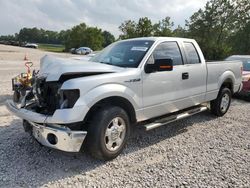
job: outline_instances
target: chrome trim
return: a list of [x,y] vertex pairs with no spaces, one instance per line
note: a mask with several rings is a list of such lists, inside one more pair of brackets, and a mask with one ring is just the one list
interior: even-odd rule
[[[32,127],[32,133],[38,142],[45,146],[56,149],[68,152],[79,152],[81,148],[83,142],[88,132],[84,131],[73,131],[66,127],[55,124],[45,124],[46,119],[51,116],[48,116],[41,114],[22,108],[18,108],[18,106],[11,100],[6,100],[6,105],[9,111],[13,113],[17,116],[28,121]],[[57,140],[57,144],[53,144],[49,143],[48,138],[48,134],[52,134],[56,136]]]
[[17,116],[21,118],[32,122],[43,123],[44,123],[47,117],[46,115],[41,114],[28,110],[24,108],[18,108],[16,104],[11,100],[7,100],[6,102],[6,106],[8,110]]
[[[36,140],[43,145],[52,148],[68,152],[79,152],[81,148],[83,142],[88,132],[84,131],[73,131],[66,127],[56,127],[52,125],[45,125],[47,126],[36,124],[38,123],[31,122],[29,121],[33,128],[32,133]],[[52,134],[56,136],[57,140],[57,144],[53,144],[49,143],[48,138],[48,134]]]
[[167,118],[163,118],[162,121],[161,120],[157,120],[161,122],[157,122],[158,121],[148,124],[144,125],[144,126],[146,130],[147,131],[157,128],[161,126],[166,125],[170,123],[174,122],[178,120],[186,118],[191,116],[208,110],[208,107],[207,106],[203,106],[193,109],[187,111],[176,115],[170,116]]
[[7,100],[6,103],[7,109],[15,115],[19,117],[28,121],[39,123],[52,124],[68,124],[82,121],[85,116],[89,110],[90,109],[86,106],[74,106],[74,108],[66,109],[57,109],[54,113],[53,115],[46,115],[38,113],[28,109],[18,107],[16,103],[15,103],[11,100]]

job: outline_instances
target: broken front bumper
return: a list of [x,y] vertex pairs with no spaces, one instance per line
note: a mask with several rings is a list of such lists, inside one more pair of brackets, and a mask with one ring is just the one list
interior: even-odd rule
[[59,125],[57,124],[49,124],[45,123],[48,116],[34,112],[31,111],[23,108],[18,108],[13,101],[9,100],[8,100],[6,105],[9,111],[13,113],[17,116],[25,120],[29,123],[32,128],[32,134],[42,145],[50,147],[56,149],[68,152],[79,152],[81,148],[83,142],[88,132],[84,131],[73,131],[68,128],[69,127]]

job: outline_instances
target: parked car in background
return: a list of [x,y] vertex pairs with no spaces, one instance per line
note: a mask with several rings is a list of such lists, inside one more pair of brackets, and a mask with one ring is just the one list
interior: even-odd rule
[[38,47],[38,45],[34,43],[28,43],[24,45],[24,47],[29,48],[33,48],[37,49]]
[[70,53],[75,54],[76,48],[71,48],[69,51]]
[[234,55],[229,57],[225,60],[238,60],[242,61],[243,65],[243,88],[241,92],[239,94],[244,96],[247,97],[248,100],[250,100],[250,55]]
[[75,54],[85,55],[89,54],[93,52],[92,49],[91,49],[87,47],[81,47],[76,49],[75,50]]
[[19,41],[11,40],[2,40],[1,39],[0,44],[6,45],[19,46],[24,46],[23,42]]

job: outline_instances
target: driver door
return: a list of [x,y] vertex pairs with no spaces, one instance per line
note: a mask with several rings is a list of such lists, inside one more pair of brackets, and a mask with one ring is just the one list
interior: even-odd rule
[[151,64],[154,63],[155,59],[173,59],[173,70],[171,71],[156,72],[150,73],[145,73],[145,70],[142,74],[143,84],[143,99],[144,113],[145,119],[151,119],[149,118],[160,116],[169,113],[177,111],[186,107],[185,102],[186,101],[182,101],[188,94],[183,90],[182,85],[183,80],[182,78],[182,74],[184,70],[183,59],[180,48],[178,43],[174,41],[165,42],[158,44],[158,45],[153,52],[147,62]]

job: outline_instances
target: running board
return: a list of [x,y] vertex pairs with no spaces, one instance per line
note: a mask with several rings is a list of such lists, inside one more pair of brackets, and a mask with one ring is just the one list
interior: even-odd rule
[[160,119],[157,120],[149,124],[144,125],[144,126],[146,129],[146,131],[148,131],[159,127],[170,123],[178,120],[183,119],[198,113],[208,110],[208,107],[204,106],[200,106],[198,107],[184,111],[181,112],[183,113],[172,115],[171,115],[167,117]]

